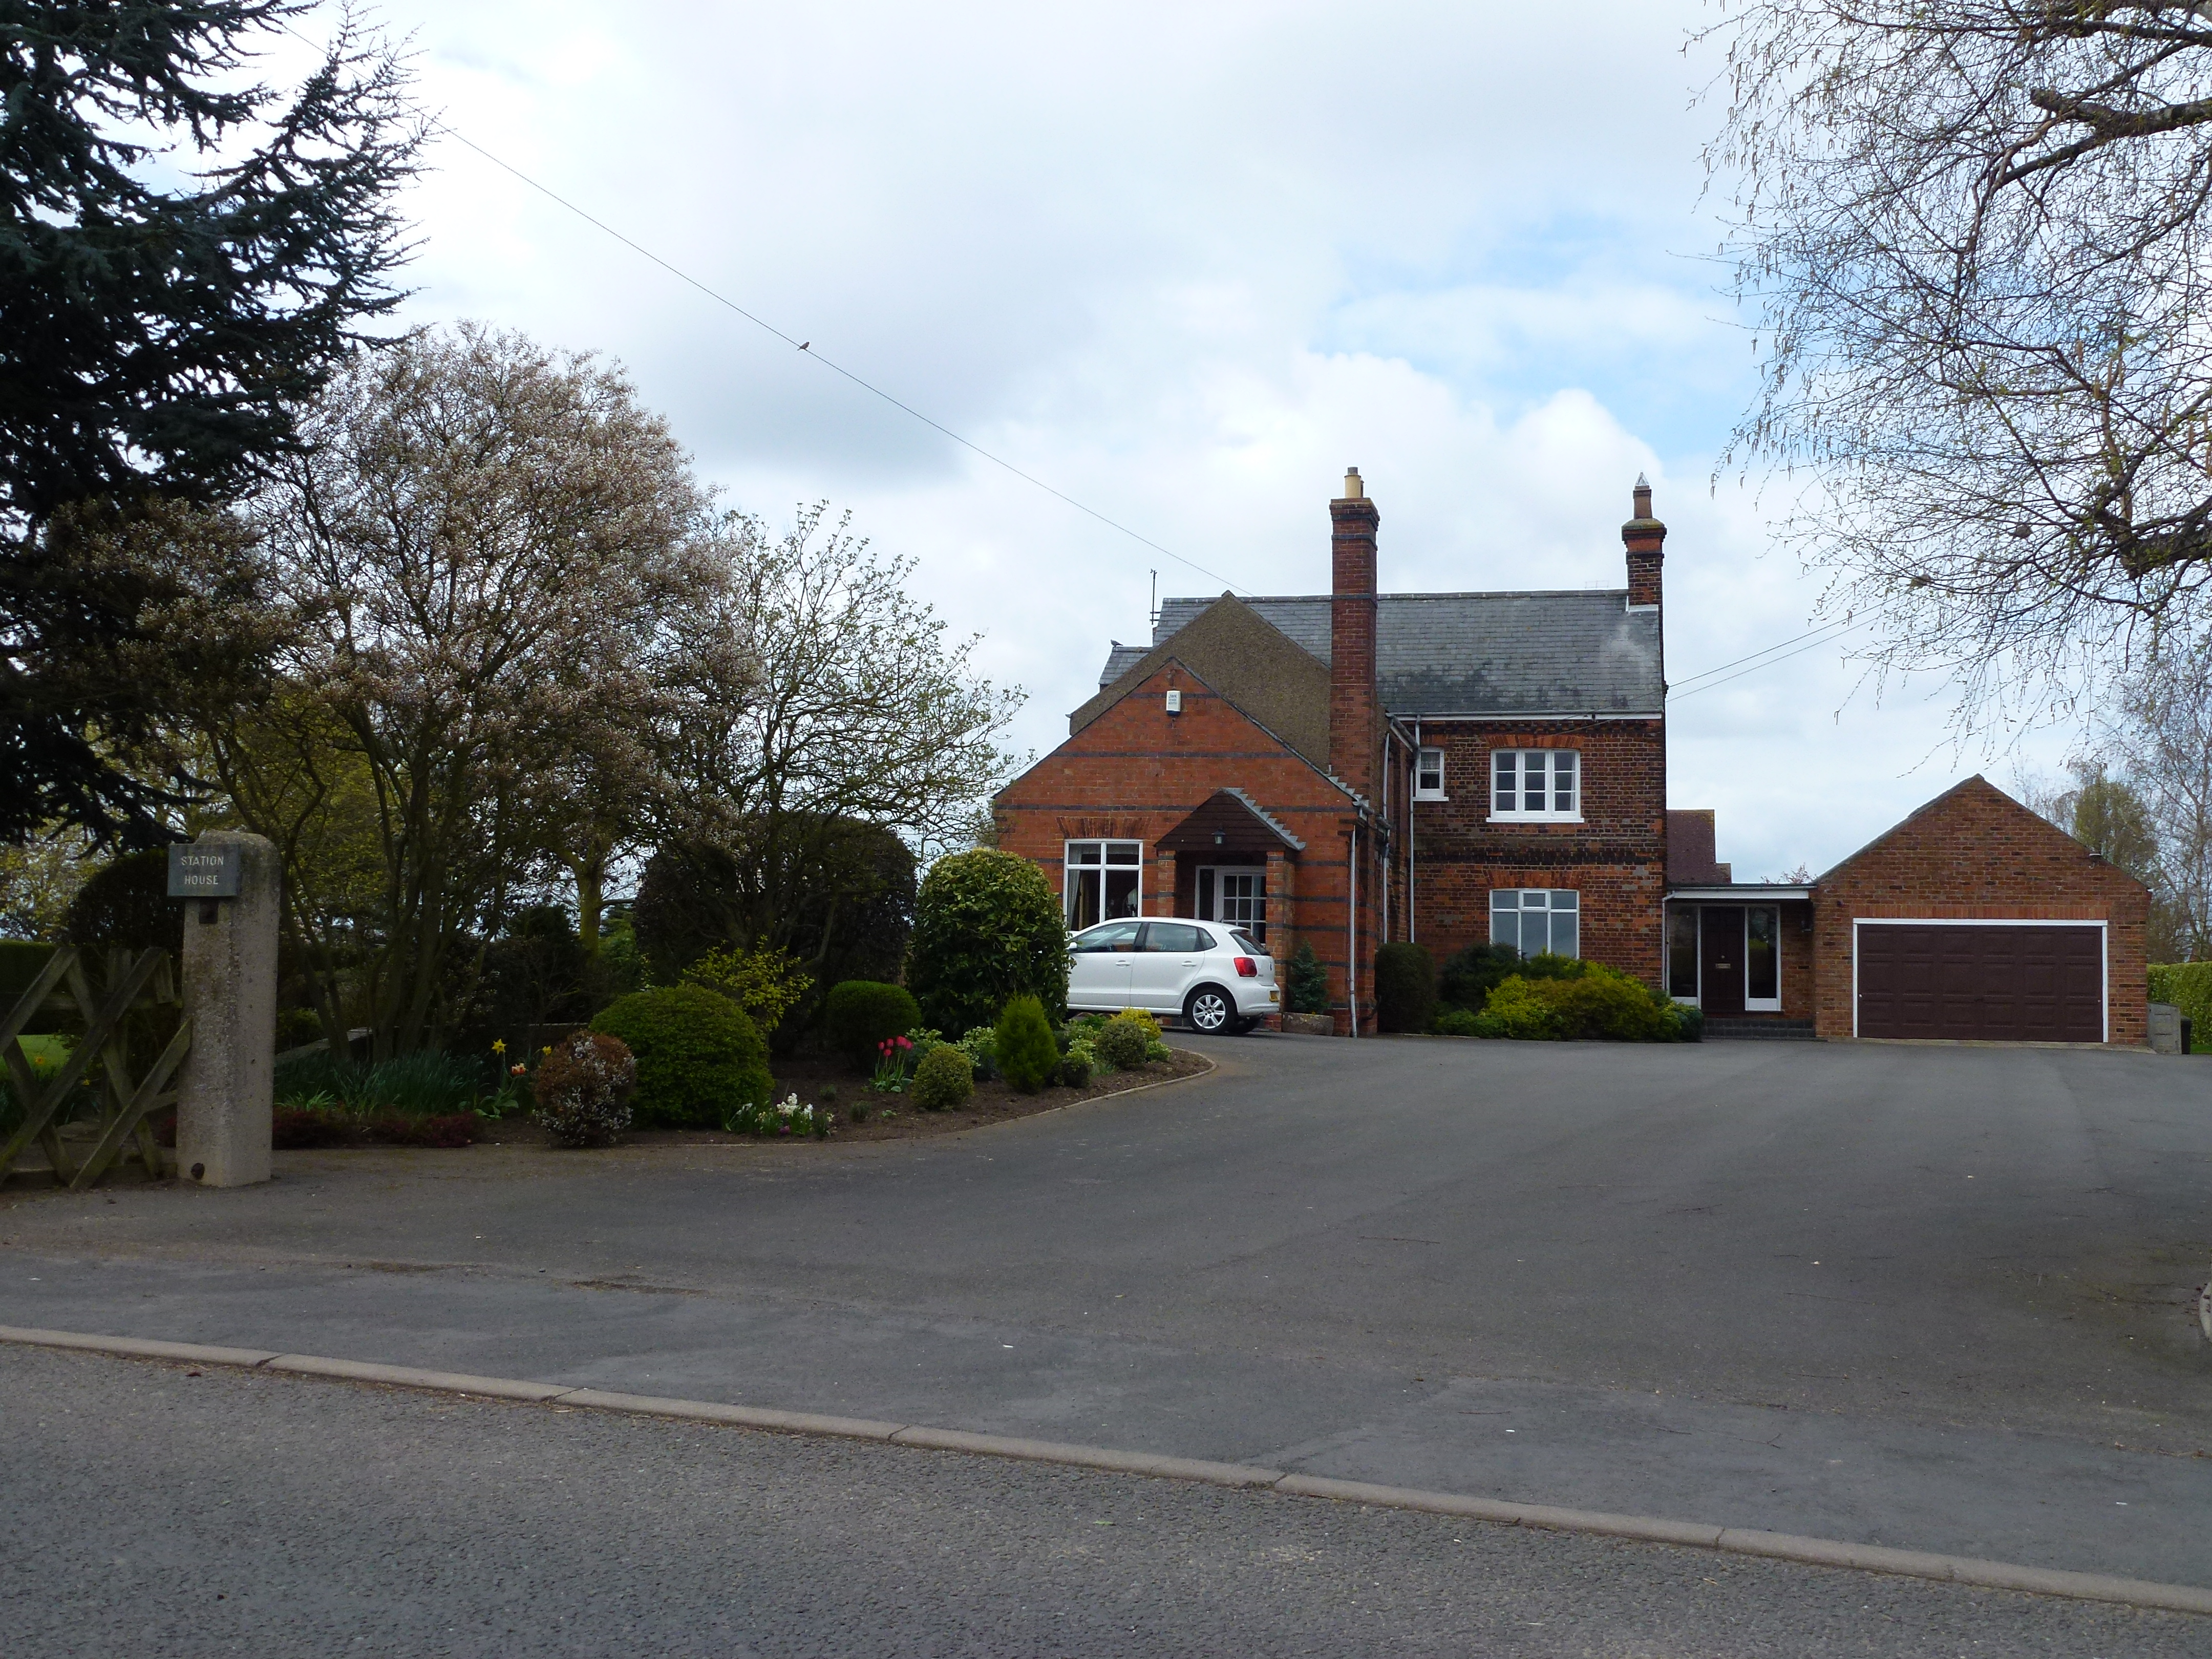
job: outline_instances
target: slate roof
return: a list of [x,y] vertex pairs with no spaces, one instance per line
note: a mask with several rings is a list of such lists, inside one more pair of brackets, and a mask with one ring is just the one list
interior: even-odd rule
[[[1382,595],[1378,602],[1378,671],[1384,705],[1392,714],[1408,718],[1479,714],[1662,713],[1665,697],[1660,653],[1660,614],[1656,611],[1628,611],[1625,590]],[[1244,603],[1324,665],[1330,659],[1331,599],[1316,595],[1254,598]],[[1168,641],[1214,601],[1209,598],[1173,598],[1164,601],[1150,647],[1114,642],[1099,684],[1110,685],[1148,652]]]

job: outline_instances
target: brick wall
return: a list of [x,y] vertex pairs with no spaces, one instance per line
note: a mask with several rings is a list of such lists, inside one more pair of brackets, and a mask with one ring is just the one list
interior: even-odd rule
[[2100,921],[2107,922],[2110,1042],[2138,1047],[2147,1042],[2147,925],[2150,895],[2143,886],[1978,776],[1948,791],[1821,879],[1815,894],[1814,988],[1816,1031],[1824,1039],[1852,1036],[1854,917]]
[[[1663,944],[1662,907],[1665,885],[1665,737],[1662,720],[1651,718],[1624,720],[1423,723],[1421,743],[1445,750],[1446,802],[1414,802],[1414,915],[1419,938],[1440,960],[1455,950],[1490,939],[1489,894],[1494,887],[1569,888],[1580,894],[1582,954],[1659,987]],[[1497,749],[1570,748],[1580,752],[1582,823],[1490,822],[1491,753]]]
[[[1267,732],[1177,663],[1170,663],[1010,784],[994,802],[1002,848],[1036,861],[1056,891],[1063,889],[1065,842],[1073,839],[1136,839],[1145,842],[1141,903],[1146,915],[1175,914],[1179,878],[1188,905],[1188,875],[1201,860],[1158,853],[1158,840],[1220,789],[1240,788],[1305,844],[1303,851],[1269,864],[1270,947],[1280,964],[1303,939],[1328,968],[1341,1029],[1349,1024],[1345,1014],[1349,832],[1355,820],[1352,801],[1319,770]],[[1379,891],[1370,840],[1363,831],[1358,927],[1363,1030],[1372,1018],[1372,951],[1378,940]],[[1182,692],[1182,713],[1167,714],[1164,693],[1171,688]]]

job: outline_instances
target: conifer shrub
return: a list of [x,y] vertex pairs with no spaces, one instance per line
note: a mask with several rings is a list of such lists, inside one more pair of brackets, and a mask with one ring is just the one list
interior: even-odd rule
[[849,980],[832,987],[824,1006],[825,1036],[834,1050],[859,1069],[873,1069],[880,1057],[880,1045],[888,1039],[902,1036],[921,1024],[915,998],[902,987],[878,981]]
[[1421,1032],[1427,1029],[1437,1003],[1437,975],[1433,957],[1424,945],[1402,940],[1379,946],[1374,958],[1375,1000],[1378,1024],[1384,1032]]
[[957,1045],[940,1044],[926,1054],[917,1066],[906,1092],[919,1109],[933,1112],[954,1109],[964,1104],[974,1093],[974,1073],[967,1056]]
[[1327,973],[1309,941],[1301,941],[1285,966],[1285,1010],[1293,1013],[1320,1014],[1329,1011]]
[[714,1127],[738,1105],[765,1105],[774,1097],[765,1041],[750,1018],[726,996],[695,985],[679,985],[631,993],[606,1007],[592,1023],[592,1030],[619,1039],[634,1054],[636,1064],[635,1117],[641,1127]]
[[1038,997],[1026,994],[1012,998],[1002,1011],[995,1029],[994,1046],[998,1068],[1009,1085],[1022,1093],[1034,1093],[1054,1077],[1061,1060],[1052,1025]]

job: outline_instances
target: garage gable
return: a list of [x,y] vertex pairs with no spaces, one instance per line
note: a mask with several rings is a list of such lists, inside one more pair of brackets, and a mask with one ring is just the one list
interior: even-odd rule
[[1944,792],[1814,882],[1815,1022],[1819,1036],[1983,1041],[2140,1043],[2145,1040],[2147,970],[2143,953],[2150,894],[2142,884],[1978,775]]

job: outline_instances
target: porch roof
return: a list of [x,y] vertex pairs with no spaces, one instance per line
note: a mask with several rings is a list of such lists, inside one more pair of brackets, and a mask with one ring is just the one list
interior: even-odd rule
[[1218,790],[1155,842],[1157,848],[1165,853],[1214,852],[1250,854],[1281,850],[1294,854],[1304,851],[1305,843],[1261,808],[1243,790],[1232,787]]

